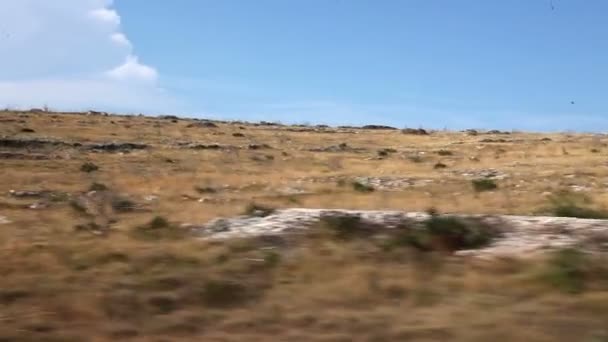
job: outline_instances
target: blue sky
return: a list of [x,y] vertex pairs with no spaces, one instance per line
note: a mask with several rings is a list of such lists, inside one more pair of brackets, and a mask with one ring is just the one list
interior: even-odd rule
[[[48,6],[46,0],[22,0],[37,9],[34,21],[49,16],[49,22],[60,16],[66,28],[52,37],[66,36],[69,44],[60,39],[51,49],[64,58],[53,56],[58,62],[42,67],[33,60],[25,69],[16,59],[14,72],[0,71],[0,92],[20,94],[31,89],[34,94],[42,93],[46,105],[70,109],[89,107],[129,112],[170,113],[202,117],[339,124],[383,123],[401,127],[526,129],[531,130],[573,130],[600,131],[608,129],[608,41],[608,2],[601,0],[453,0],[258,0],[254,1],[214,0],[151,1],[147,0],[56,0],[64,5]],[[76,17],[83,13],[103,23],[85,31]],[[108,41],[95,38],[104,34],[112,39],[112,48],[100,49]],[[31,103],[21,94],[13,105],[24,106]],[[88,3],[81,11],[74,10],[74,3]],[[21,44],[20,49],[35,44],[34,40]],[[74,39],[74,27],[82,36],[81,40]],[[105,55],[103,61],[86,53]],[[9,25],[3,29],[19,36]],[[70,101],[75,92],[85,93]],[[39,96],[29,101],[38,106]]]

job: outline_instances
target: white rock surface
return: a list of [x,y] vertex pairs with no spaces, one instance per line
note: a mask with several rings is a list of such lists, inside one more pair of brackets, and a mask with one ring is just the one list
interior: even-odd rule
[[[500,229],[503,233],[492,244],[481,249],[457,252],[458,255],[499,256],[532,254],[552,249],[576,245],[580,245],[587,249],[600,249],[608,250],[608,220],[600,220],[553,217],[527,216],[495,216],[473,215],[454,215],[461,217],[475,217]],[[256,217],[242,216],[216,219],[196,229],[204,239],[224,239],[228,238],[279,235],[306,229],[319,220],[320,216],[334,213],[339,214],[359,214],[364,222],[380,224],[387,228],[393,228],[405,220],[420,222],[428,218],[428,214],[419,212],[383,211],[367,211],[332,209],[302,209],[296,208],[278,210],[266,217]]]
[[7,224],[12,222],[7,218],[4,216],[0,216],[0,224]]

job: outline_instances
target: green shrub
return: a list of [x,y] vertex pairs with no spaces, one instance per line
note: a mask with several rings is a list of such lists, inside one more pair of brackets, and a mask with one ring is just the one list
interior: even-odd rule
[[574,248],[566,248],[555,252],[550,257],[547,263],[546,268],[542,274],[543,279],[552,286],[566,293],[579,293],[584,290],[586,270],[588,266],[588,260],[585,254],[579,250]]
[[87,162],[83,164],[82,164],[80,168],[81,171],[83,172],[90,173],[99,170],[99,167],[95,164],[91,162]]
[[330,213],[321,216],[318,223],[320,228],[324,231],[329,232],[331,236],[340,239],[349,239],[364,235],[368,235],[369,231],[369,227],[366,227],[363,223],[360,215],[356,214]]
[[368,193],[373,192],[375,191],[374,187],[368,184],[364,184],[364,183],[357,181],[353,181],[352,184],[353,190],[358,191],[356,192]]
[[165,218],[161,216],[156,216],[148,223],[144,225],[134,228],[131,233],[131,236],[137,239],[146,240],[175,239],[182,238],[186,236],[186,231],[179,228],[173,225]]
[[148,224],[148,228],[153,229],[157,229],[168,228],[170,225],[169,221],[165,218],[161,216],[155,216]]
[[496,234],[495,230],[475,220],[471,219],[466,220],[451,216],[446,216],[432,215],[425,223],[425,227],[427,231],[434,243],[438,243],[440,248],[445,248],[449,250],[456,250],[480,248],[490,243]]
[[436,211],[431,211],[429,218],[420,225],[404,224],[396,230],[396,234],[392,236],[388,242],[389,249],[395,247],[409,246],[421,251],[438,251],[451,252],[459,250],[473,249],[483,247],[489,244],[500,233],[497,229],[484,224],[478,220],[471,218],[460,218],[452,216],[442,216],[436,213]]
[[396,153],[398,151],[392,148],[383,148],[385,149],[378,150],[378,155],[382,157],[384,157],[388,156],[392,153]]
[[215,188],[207,186],[204,187],[200,186],[196,186],[194,187],[195,191],[196,191],[201,194],[208,194],[217,193],[217,191]]
[[89,191],[103,191],[108,190],[108,187],[105,185],[101,183],[94,182],[89,188]]
[[114,210],[118,212],[122,212],[122,213],[134,211],[137,207],[137,204],[131,200],[127,198],[119,196],[114,196],[111,200],[111,205]]
[[490,191],[494,190],[498,188],[498,186],[494,180],[487,178],[482,178],[480,179],[475,179],[471,181],[474,191],[479,192]]
[[438,155],[443,156],[452,156],[453,154],[453,152],[448,150],[440,150],[436,152]]
[[236,282],[223,280],[207,280],[204,285],[201,294],[201,298],[205,305],[216,307],[220,307],[231,306],[242,303],[247,297],[247,292],[245,286]]

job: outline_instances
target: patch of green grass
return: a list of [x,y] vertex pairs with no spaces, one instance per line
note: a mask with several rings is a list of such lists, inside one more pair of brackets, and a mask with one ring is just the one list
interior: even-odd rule
[[490,191],[497,189],[498,187],[497,183],[494,180],[486,178],[483,178],[479,179],[475,179],[471,181],[471,183],[475,192],[479,192]]
[[578,194],[566,191],[562,191],[553,195],[549,199],[550,204],[548,210],[552,215],[560,217],[569,217],[591,219],[608,219],[608,212],[604,210],[595,209],[591,207],[592,201],[590,198],[582,194]]
[[554,252],[549,259],[542,274],[542,279],[554,287],[564,292],[573,294],[582,292],[584,290],[586,274],[586,270],[589,264],[587,256],[580,250],[573,248],[566,248]]

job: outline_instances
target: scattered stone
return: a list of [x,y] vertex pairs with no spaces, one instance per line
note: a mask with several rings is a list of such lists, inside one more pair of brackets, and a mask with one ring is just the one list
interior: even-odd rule
[[214,123],[210,121],[199,121],[201,122],[197,122],[189,124],[185,127],[190,128],[218,128],[218,126]]
[[309,151],[314,152],[363,152],[367,150],[364,148],[355,148],[351,147],[346,143],[342,143],[338,145],[334,145],[322,148],[315,148],[309,149]]
[[364,176],[362,177],[355,177],[352,179],[353,181],[366,186],[370,186],[377,190],[384,191],[400,191],[408,188],[428,185],[434,181],[426,179],[419,179],[407,177],[390,176],[380,177],[368,177]]
[[113,142],[109,143],[101,143],[86,145],[86,149],[94,151],[115,152],[126,152],[132,150],[140,150],[148,148],[148,145],[144,144],[136,143],[116,143]]
[[397,128],[389,126],[383,125],[366,125],[362,127],[362,129],[377,130],[397,130]]
[[462,176],[468,179],[486,179],[501,180],[507,178],[509,175],[496,169],[491,168],[489,169],[484,169],[462,170],[457,170],[451,171],[457,175]]
[[179,117],[178,117],[174,115],[162,115],[158,117],[159,119],[168,120],[179,120]]
[[106,112],[103,112],[90,110],[90,111],[87,112],[87,115],[96,116],[106,116],[110,115]]
[[503,143],[512,142],[512,141],[500,138],[498,139],[487,138],[479,140],[480,143]]
[[48,190],[10,190],[8,194],[12,197],[22,199],[30,199],[34,198],[38,199],[42,199],[49,202],[64,202],[70,199],[70,194],[64,192]]
[[569,187],[572,191],[577,192],[585,192],[590,190],[590,188],[586,186],[576,185],[570,185]]
[[39,198],[44,196],[49,191],[26,191],[28,190],[22,191],[10,190],[9,193],[12,197],[21,198]]
[[406,128],[401,130],[401,133],[405,134],[416,135],[428,135],[429,133],[425,130],[421,128],[416,129],[410,128]]
[[271,161],[275,159],[273,155],[262,155],[264,156],[258,155],[254,155],[250,157],[251,160],[260,162]]
[[217,150],[234,149],[234,147],[229,145],[222,145],[217,143],[205,144],[201,144],[189,143],[185,145],[185,146],[191,149],[202,150]]
[[35,130],[34,130],[30,128],[22,128],[20,131],[20,132],[25,133],[35,133]]
[[158,196],[154,195],[146,195],[148,196],[144,196],[143,199],[148,202],[154,202],[158,200],[159,198]]
[[262,121],[253,125],[258,126],[284,126],[281,124],[276,122],[272,122]]
[[29,209],[43,209],[48,207],[48,204],[43,202],[36,202],[28,206]]
[[69,146],[73,147],[76,146],[80,146],[80,144],[69,143],[61,141],[41,139],[25,139],[5,137],[0,137],[0,147],[9,148],[41,148],[50,147]]
[[52,158],[48,155],[46,154],[26,153],[20,153],[14,152],[0,151],[0,159],[7,159],[28,160],[47,160]]
[[8,218],[4,216],[0,216],[0,224],[8,224],[12,222],[8,219]]

